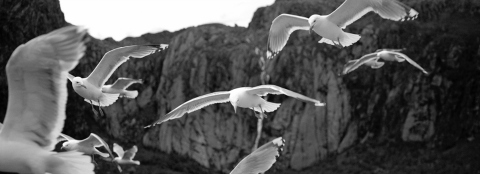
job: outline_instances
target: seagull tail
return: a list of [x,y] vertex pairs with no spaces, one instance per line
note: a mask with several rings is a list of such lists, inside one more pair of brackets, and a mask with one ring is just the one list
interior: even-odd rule
[[134,90],[136,91],[126,91],[121,94],[122,97],[124,97],[132,99],[136,98],[138,95],[138,91]]
[[375,64],[371,65],[372,70],[373,69],[377,69],[381,68],[384,64],[384,62],[376,62]]
[[58,174],[56,173],[69,174],[94,174],[94,166],[91,161],[91,157],[90,156],[86,156],[79,152],[75,151],[70,151],[66,152],[63,152],[54,154],[55,157],[59,158],[62,162],[58,163],[61,165],[57,165],[53,167],[52,171],[48,171],[49,173]]
[[[265,112],[272,112],[276,110],[281,104],[277,103],[268,102],[266,101],[263,105],[262,103],[261,109]],[[254,107],[254,110],[258,112],[262,112],[260,110],[260,107]]]
[[357,42],[361,37],[360,35],[344,32],[343,31],[343,35],[340,39],[341,45],[345,47],[352,45],[352,44]]

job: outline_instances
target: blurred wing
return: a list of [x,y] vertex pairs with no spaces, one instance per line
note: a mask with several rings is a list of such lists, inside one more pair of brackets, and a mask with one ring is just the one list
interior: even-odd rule
[[181,117],[186,113],[190,113],[207,106],[212,104],[229,102],[230,91],[219,91],[221,92],[216,92],[197,97],[186,102],[182,104],[162,117],[154,123],[145,127],[150,127],[172,119],[180,118]]
[[281,51],[286,44],[288,40],[290,35],[293,31],[301,29],[302,30],[309,30],[310,26],[308,22],[308,18],[303,17],[294,15],[286,14],[281,14],[273,20],[269,33],[267,47],[267,58],[272,58]]
[[122,64],[127,61],[130,57],[137,58],[142,58],[149,55],[162,50],[168,46],[163,44],[161,45],[134,45],[117,48],[107,52],[103,57],[100,62],[93,71],[86,79],[89,82],[99,88],[101,88],[116,69]]
[[428,74],[430,74],[419,65],[414,61],[404,54],[403,53],[395,52],[390,52],[390,54],[392,54],[396,55],[396,56],[404,59],[412,65],[417,68],[421,70],[423,73]]
[[276,160],[279,156],[283,146],[284,146],[284,139],[281,137],[275,139],[270,142],[265,144],[256,150],[240,161],[236,167],[232,170],[230,174],[254,174],[263,173],[269,169],[270,169],[272,165],[276,162]]
[[109,154],[110,156],[110,157],[114,158],[114,157],[108,145],[102,138],[97,135],[93,133],[92,132],[88,138],[83,140],[78,143],[79,146],[90,147],[99,147],[104,146]]
[[300,94],[281,87],[274,85],[259,85],[261,86],[254,87],[248,90],[247,89],[247,93],[254,95],[264,96],[268,94],[282,94],[298,99],[308,102],[312,102],[313,103],[317,106],[324,106],[325,104],[326,103],[322,103],[318,100],[313,99]]
[[378,57],[376,52],[374,53],[370,53],[361,57],[361,58],[354,60],[349,61],[344,67],[343,72],[344,75],[351,72],[355,70],[362,65],[368,62],[373,61],[378,61],[376,60],[380,58]]
[[135,144],[132,148],[126,151],[125,151],[124,155],[122,159],[127,160],[133,160],[133,159],[135,156],[138,150],[137,146]]
[[415,19],[418,16],[418,12],[402,3],[396,0],[345,0],[336,10],[327,16],[328,20],[336,24],[340,27],[344,28],[357,20],[367,13],[373,11],[378,14],[383,18],[392,20],[396,21],[411,20]]
[[376,53],[383,51],[399,52],[406,50],[406,48],[401,48],[403,49],[377,49]]
[[6,68],[6,72],[8,80],[8,88],[9,94],[7,111],[4,124],[0,137],[29,144],[35,144],[46,149],[51,150],[57,142],[57,138],[63,128],[65,117],[65,108],[67,97],[67,87],[66,87],[68,71],[72,70],[78,63],[79,59],[84,55],[85,48],[84,41],[87,31],[75,26],[68,26],[56,30],[50,33],[38,37],[20,46],[14,51],[7,64]]
[[128,88],[131,85],[135,83],[143,83],[143,80],[139,79],[125,78],[118,78],[113,84],[111,87],[113,89],[119,89],[119,90]]
[[114,148],[113,146],[113,151],[121,158],[125,157],[124,156],[124,151],[122,147],[115,143],[113,144]]

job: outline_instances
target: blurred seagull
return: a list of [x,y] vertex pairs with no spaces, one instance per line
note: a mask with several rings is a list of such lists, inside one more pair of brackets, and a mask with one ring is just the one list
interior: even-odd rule
[[252,174],[263,173],[267,171],[275,163],[281,152],[284,145],[285,140],[281,137],[279,137],[265,144],[257,149],[239,162],[235,168],[229,174]]
[[[158,51],[165,50],[168,46],[167,44],[162,44],[158,45],[134,45],[117,48],[110,51],[105,54],[100,62],[90,75],[87,78],[75,77],[69,74],[68,78],[72,83],[72,85],[76,93],[85,98],[85,101],[92,105],[92,110],[96,113],[93,107],[94,104],[99,107],[100,115],[104,115],[100,107],[108,106],[114,103],[118,98],[121,93],[117,93],[116,91],[111,89],[112,85],[110,88],[105,88],[105,83],[119,66],[125,62],[131,57],[136,58],[142,58],[146,56],[150,55]],[[124,96],[134,96],[129,93]],[[128,85],[128,83],[123,83],[124,85]],[[121,86],[124,87],[129,87],[127,86]]]
[[224,91],[216,92],[204,95],[190,100],[184,103],[162,117],[154,123],[145,127],[150,127],[172,119],[180,118],[186,113],[190,113],[207,106],[212,104],[219,103],[223,103],[230,102],[234,108],[235,114],[238,107],[249,108],[260,113],[259,115],[254,114],[260,119],[267,116],[263,112],[272,112],[276,110],[280,105],[279,103],[272,103],[265,100],[260,97],[269,94],[282,94],[298,99],[313,103],[317,106],[323,106],[326,104],[319,101],[305,96],[289,90],[273,85],[262,85],[255,87],[242,87],[234,89],[230,91]]
[[305,30],[314,31],[318,34],[323,37],[318,43],[325,43],[341,47],[349,46],[356,42],[360,39],[360,35],[344,32],[342,29],[354,22],[370,11],[372,11],[378,14],[383,18],[396,21],[411,20],[415,19],[418,16],[418,12],[402,3],[396,0],[345,0],[335,11],[328,15],[323,16],[315,14],[308,18],[289,14],[282,14],[275,18],[272,23],[269,34],[267,46],[267,58],[272,58],[282,50],[292,32],[298,30]]
[[[58,140],[60,141],[67,140],[67,141],[63,143],[61,149],[64,150],[71,151],[75,150],[79,152],[81,152],[87,155],[92,155],[92,159],[93,159],[93,155],[96,154],[106,158],[107,157],[111,156],[113,159],[113,155],[107,143],[101,138],[97,135],[93,133],[92,133],[85,139],[81,140],[77,140],[69,136],[64,134],[60,134],[64,139]],[[103,153],[97,150],[96,147],[100,147],[103,146],[107,149],[108,155],[107,153]]]
[[[113,161],[117,163],[118,164],[123,164],[121,165],[127,164],[136,165],[140,165],[140,161],[136,160],[133,160],[138,150],[137,146],[134,145],[133,147],[126,151],[120,146],[118,144],[114,143],[113,146],[113,150],[118,156],[119,157],[115,157]],[[118,169],[121,173],[122,171],[122,170],[120,166],[117,166]]]
[[94,167],[89,157],[75,151],[59,153],[53,152],[56,140],[64,126],[66,100],[67,102],[67,73],[77,65],[79,60],[84,54],[86,48],[84,44],[87,31],[77,26],[68,26],[53,31],[47,34],[39,36],[16,48],[8,61],[6,68],[9,95],[7,111],[3,127],[0,131],[0,171],[7,172],[41,174],[49,173],[54,174],[93,174]]
[[426,71],[419,65],[407,56],[399,52],[403,50],[404,49],[380,49],[376,51],[376,52],[365,55],[358,59],[352,60],[351,60],[345,64],[343,72],[343,75],[353,71],[362,65],[366,65],[372,67],[370,68],[376,69],[381,68],[384,64],[384,62],[378,62],[379,59],[382,59],[386,61],[391,61],[404,62],[405,60],[411,64],[412,65],[421,70],[423,73],[428,74],[428,72]]

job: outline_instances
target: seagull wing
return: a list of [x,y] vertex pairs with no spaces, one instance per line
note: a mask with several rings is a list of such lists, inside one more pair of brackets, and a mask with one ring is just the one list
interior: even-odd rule
[[104,146],[112,159],[114,157],[108,145],[102,138],[97,135],[93,133],[91,133],[89,137],[85,139],[80,141],[78,144],[79,146],[90,147],[94,147],[92,148]]
[[394,56],[402,58],[404,59],[412,65],[417,68],[421,70],[423,73],[428,74],[430,74],[419,65],[414,61],[404,54],[403,53],[395,52],[388,52],[391,54],[396,55]]
[[216,92],[200,96],[190,100],[182,104],[159,119],[154,123],[145,127],[150,127],[172,119],[180,118],[181,117],[186,113],[190,113],[207,106],[212,104],[229,102],[230,91],[219,91],[221,92]]
[[303,17],[294,15],[286,14],[281,14],[273,20],[269,33],[267,47],[267,58],[272,58],[281,51],[286,44],[289,38],[290,34],[294,31],[301,29],[302,30],[309,30],[310,24],[309,26],[308,18]]
[[327,19],[342,28],[344,28],[357,20],[367,13],[373,11],[378,14],[383,18],[392,20],[396,21],[411,20],[415,19],[418,15],[418,12],[402,3],[396,0],[345,0],[336,10],[327,16]]
[[349,61],[348,63],[344,65],[343,73],[344,75],[351,72],[355,70],[362,65],[368,62],[372,61],[376,61],[380,58],[377,55],[376,51],[375,53],[370,53],[361,57],[361,58],[354,60]]
[[130,57],[137,58],[142,58],[149,55],[161,50],[165,49],[168,45],[163,44],[159,45],[134,45],[117,48],[107,52],[99,63],[90,75],[85,79],[89,82],[99,88],[101,88],[108,79],[117,68],[123,63],[127,61]]
[[275,85],[259,85],[261,86],[254,87],[246,91],[248,93],[254,95],[264,96],[268,94],[274,94],[279,95],[277,94],[282,94],[298,99],[308,102],[312,102],[313,103],[317,106],[324,106],[325,104],[326,103],[322,103],[318,100],[313,99],[305,96],[303,95],[289,90]]
[[230,174],[254,174],[263,173],[269,169],[270,169],[272,165],[276,162],[276,160],[279,156],[283,146],[284,146],[284,140],[281,136],[265,144],[250,154],[239,162],[236,167],[232,170]]
[[110,88],[115,89],[119,89],[119,90],[128,88],[131,85],[135,83],[143,83],[143,80],[139,79],[125,78],[118,78],[113,84]]
[[133,147],[126,151],[125,151],[124,155],[122,159],[127,160],[133,160],[133,159],[135,156],[138,150],[137,146],[135,144]]
[[113,146],[113,151],[121,158],[125,157],[124,156],[124,151],[122,147],[115,143],[113,144],[114,148]]
[[7,111],[4,124],[0,137],[29,144],[35,144],[45,149],[51,150],[57,142],[56,140],[64,126],[65,114],[65,108],[67,97],[67,89],[66,85],[68,72],[76,66],[79,60],[84,54],[85,48],[84,41],[87,31],[75,26],[68,26],[56,30],[50,33],[38,37],[16,48],[9,60],[6,66],[6,72],[8,80],[8,88],[9,94]]

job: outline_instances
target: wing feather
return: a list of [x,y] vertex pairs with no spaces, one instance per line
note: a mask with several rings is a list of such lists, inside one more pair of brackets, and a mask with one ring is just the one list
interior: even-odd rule
[[402,53],[396,52],[390,52],[388,53],[393,54],[404,59],[412,65],[417,68],[421,70],[423,73],[428,74],[430,74],[425,70],[421,67],[421,66],[411,59],[406,55]]
[[137,146],[135,144],[133,147],[126,151],[125,151],[124,155],[122,159],[127,160],[133,160],[133,159],[135,156],[138,150]]
[[345,0],[336,10],[327,16],[328,20],[338,25],[339,27],[344,28],[357,20],[367,13],[373,11],[378,14],[383,18],[392,20],[396,21],[411,20],[415,19],[418,15],[418,12],[402,3],[396,0]]
[[99,88],[101,88],[117,68],[131,57],[136,58],[142,58],[149,55],[161,50],[165,49],[168,45],[162,44],[160,45],[134,45],[117,48],[107,52],[93,71],[86,79],[89,82]]
[[308,22],[308,18],[294,15],[286,14],[281,14],[273,20],[269,33],[267,47],[267,58],[272,58],[281,51],[286,44],[288,40],[290,35],[293,31],[300,30],[309,30],[310,26]]
[[281,152],[284,145],[284,140],[281,136],[265,144],[250,154],[239,162],[236,167],[232,170],[230,174],[254,174],[263,173],[270,169],[272,165],[276,162],[276,159],[280,156],[280,152]]
[[124,151],[122,147],[115,143],[113,144],[114,148],[113,146],[113,151],[121,158],[125,157],[124,156]]
[[102,138],[97,135],[93,133],[91,133],[87,138],[83,140],[78,143],[79,146],[92,147],[99,147],[104,146],[111,157],[113,158],[113,155],[108,145]]
[[150,127],[172,119],[180,118],[181,117],[186,113],[190,113],[207,106],[212,104],[229,102],[230,91],[219,91],[221,92],[216,92],[200,96],[190,100],[182,104],[159,119],[154,123],[145,127]]
[[110,88],[115,89],[119,89],[119,90],[128,88],[131,85],[135,83],[143,83],[143,80],[141,79],[124,78],[123,78],[122,76],[122,78],[118,78],[112,85]]
[[349,61],[349,63],[345,64],[343,71],[343,73],[344,75],[351,72],[355,70],[362,65],[368,62],[372,61],[376,61],[380,58],[377,55],[376,51],[375,53],[370,53],[361,57],[361,58],[354,60]]
[[247,89],[247,93],[254,95],[264,96],[268,94],[274,94],[279,95],[277,94],[282,94],[298,99],[308,102],[312,102],[313,103],[317,106],[324,106],[325,104],[326,103],[322,103],[318,100],[317,100],[307,97],[303,95],[289,90],[275,85],[259,85],[261,86],[254,87],[248,90]]
[[68,72],[76,66],[80,58],[84,55],[86,30],[75,26],[68,26],[56,30],[48,34],[40,36],[20,46],[16,49],[7,63],[6,70],[8,81],[8,88],[9,92],[7,112],[4,123],[5,125],[0,135],[4,138],[30,144],[35,144],[46,149],[51,150],[57,142],[57,138],[63,128],[65,117],[65,108],[67,97],[67,90],[66,85]]

